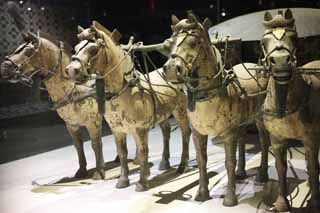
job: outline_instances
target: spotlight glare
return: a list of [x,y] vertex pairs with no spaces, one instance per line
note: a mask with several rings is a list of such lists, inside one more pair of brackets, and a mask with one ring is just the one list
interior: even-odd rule
[[209,7],[212,8],[215,6],[212,4],[210,4]]
[[222,12],[221,15],[223,17],[227,16],[226,15],[226,12]]
[[44,8],[46,7],[42,6],[39,8],[43,11],[46,9]]
[[32,10],[30,6],[29,8],[28,6],[27,11],[31,11]]
[[20,4],[22,5],[24,2],[23,0],[20,0],[19,3]]

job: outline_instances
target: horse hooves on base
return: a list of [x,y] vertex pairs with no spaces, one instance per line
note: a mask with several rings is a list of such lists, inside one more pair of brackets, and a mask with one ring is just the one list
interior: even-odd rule
[[283,197],[279,196],[276,201],[273,205],[274,205],[277,211],[282,212],[288,212],[290,209],[289,203],[287,199]]
[[143,184],[138,182],[136,185],[135,191],[137,192],[141,192],[149,190],[148,189],[148,184]]
[[258,172],[257,176],[256,177],[256,182],[260,183],[264,183],[268,182],[269,179],[268,174],[263,174]]
[[247,178],[247,175],[245,171],[236,171],[236,179],[238,180],[242,180]]
[[198,190],[196,197],[195,196],[195,201],[199,201],[202,202],[206,201],[210,199],[209,192],[208,190],[205,190],[201,192],[199,191]]
[[182,164],[181,163],[177,169],[177,172],[181,174],[185,173],[186,172],[190,170],[188,169],[190,169],[188,165]]
[[85,169],[78,169],[78,170],[75,175],[74,177],[77,178],[84,178],[88,176],[88,171]]
[[307,205],[310,210],[309,212],[312,213],[319,213],[320,211],[320,204],[318,199],[316,200],[311,200],[311,199],[307,201]]
[[235,206],[239,203],[238,202],[237,198],[235,194],[229,194],[228,196],[228,194],[224,197],[223,204],[223,205],[229,207]]
[[116,188],[120,188],[118,189],[122,188],[125,188],[129,186],[129,179],[125,178],[119,178],[117,184],[116,183]]
[[135,158],[133,161],[134,166],[135,165],[139,165],[139,161],[138,158]]
[[162,160],[159,165],[158,169],[161,171],[162,170],[167,170],[171,168],[170,166],[170,162],[167,160]]
[[94,180],[103,180],[105,177],[105,173],[103,169],[102,171],[96,170],[93,175],[92,178]]

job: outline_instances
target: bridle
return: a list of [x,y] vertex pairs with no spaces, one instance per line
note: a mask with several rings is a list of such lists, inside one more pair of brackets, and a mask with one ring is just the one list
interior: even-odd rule
[[[101,40],[103,39],[97,39],[96,41],[90,40],[84,40],[85,42],[85,44],[79,48],[79,49],[71,58],[72,61],[77,61],[80,63],[81,67],[81,71],[87,76],[92,73],[91,68],[92,70],[92,62],[98,58],[102,53],[103,49],[102,47],[106,47],[106,45],[104,41]],[[87,61],[89,62],[86,62],[79,57],[78,56],[79,53],[85,48],[86,48],[89,43],[91,43],[92,42],[98,44],[98,52]]]
[[[14,75],[15,80],[18,80],[24,83],[26,83],[32,85],[33,83],[32,77],[41,72],[44,67],[44,64],[42,58],[41,49],[42,41],[38,35],[37,43],[39,43],[35,49],[34,47],[29,45],[31,42],[26,43],[16,50],[11,54],[7,56],[6,55],[5,61],[9,61],[10,63],[14,65],[14,70],[12,71]],[[13,60],[11,60],[11,57],[16,54],[17,54],[25,49],[26,47],[31,48],[33,52],[31,56],[27,57],[22,63],[17,63]],[[36,70],[29,75],[24,74],[22,70],[23,66],[31,61],[36,55],[40,55],[38,57],[39,67],[34,67]],[[60,42],[60,46],[59,49],[60,49],[58,62],[57,63],[53,70],[54,71],[47,70],[48,76],[46,76],[42,81],[46,81],[50,79],[56,72],[56,71],[61,63],[62,57],[63,42]]]
[[[277,51],[284,50],[289,53],[290,57],[293,59],[293,63],[291,63],[291,66],[292,70],[295,70],[297,63],[296,52],[297,48],[295,47],[291,50],[286,47],[281,43],[281,45],[276,45],[271,51],[267,52],[265,47],[263,43],[263,39],[260,42],[261,47],[264,55],[264,57],[262,60],[263,65],[265,66],[272,76],[271,68],[272,70],[272,66],[268,64],[268,59],[271,55],[273,53]],[[280,38],[276,36],[274,32],[278,29],[270,29],[266,31],[263,35],[263,38],[267,35],[271,35],[277,40],[281,42],[285,36],[286,32],[290,32],[294,33],[294,36],[297,36],[297,34],[296,30],[291,28],[286,27],[281,29],[285,30]]]
[[[183,62],[188,71],[185,75],[181,75],[178,77],[181,77],[185,83],[187,88],[190,92],[194,93],[202,91],[207,91],[215,89],[222,86],[220,85],[217,87],[212,87],[204,89],[200,89],[196,87],[193,86],[193,82],[196,82],[202,80],[213,80],[217,78],[222,74],[223,69],[224,68],[220,69],[218,73],[204,76],[199,76],[195,77],[193,74],[198,70],[196,61],[198,60],[200,53],[201,50],[204,49],[203,45],[201,41],[200,36],[192,32],[188,31],[181,31],[178,33],[174,35],[177,36],[182,34],[186,34],[184,38],[181,40],[177,46],[176,51],[171,54],[171,58],[173,59],[178,58]],[[195,54],[194,54],[192,59],[190,61],[192,62],[187,62],[182,56],[177,53],[179,49],[185,41],[188,36],[192,36],[198,38],[196,39],[200,41],[195,49],[196,49]]]

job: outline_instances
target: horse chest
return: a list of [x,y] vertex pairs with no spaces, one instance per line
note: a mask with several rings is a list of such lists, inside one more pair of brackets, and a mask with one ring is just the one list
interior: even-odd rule
[[195,110],[192,112],[188,111],[188,115],[191,125],[195,129],[200,133],[204,135],[218,135],[224,132],[224,130],[231,127],[232,123],[232,114],[229,110],[229,105],[225,105],[227,104],[214,99],[204,102],[197,102]]
[[310,131],[307,127],[299,118],[299,112],[292,114],[281,119],[270,116],[264,116],[264,123],[266,128],[270,133],[272,135],[278,138],[283,139],[298,139],[302,140],[304,137],[310,133]]

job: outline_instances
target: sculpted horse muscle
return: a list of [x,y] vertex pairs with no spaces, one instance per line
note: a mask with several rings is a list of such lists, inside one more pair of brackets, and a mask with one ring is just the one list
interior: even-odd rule
[[[280,184],[279,195],[274,205],[278,211],[288,211],[290,207],[287,198],[286,171],[287,173],[287,146],[289,139],[297,139],[303,141],[305,149],[311,194],[311,198],[309,204],[313,212],[320,212],[319,174],[319,162],[318,157],[319,153],[320,125],[319,99],[320,101],[319,84],[318,76],[312,75],[301,75],[296,68],[297,60],[295,55],[296,51],[297,33],[293,16],[291,10],[286,10],[284,14],[281,10],[274,18],[269,12],[265,13],[264,21],[265,31],[261,43],[265,58],[264,59],[265,66],[268,67],[271,77],[268,84],[269,91],[264,104],[264,123],[270,134],[271,141],[276,160],[276,167]],[[319,60],[303,66],[306,68],[320,68]]]
[[[168,147],[170,132],[167,120],[172,113],[180,125],[183,137],[183,148],[181,160],[178,171],[183,173],[187,168],[189,155],[188,150],[190,131],[186,114],[186,98],[183,92],[179,90],[165,81],[162,76],[162,70],[153,71],[148,75],[144,75],[135,70],[130,53],[122,50],[113,36],[115,32],[111,33],[97,22],[94,22],[92,27],[83,31],[77,36],[83,40],[75,47],[76,53],[72,58],[72,62],[68,65],[66,71],[70,78],[79,83],[85,82],[88,78],[89,74],[96,74],[98,77],[97,81],[102,80],[105,86],[104,91],[106,95],[105,114],[105,118],[108,122],[114,135],[121,164],[121,175],[116,186],[117,188],[121,188],[129,186],[127,159],[126,135],[129,133],[133,135],[137,145],[139,161],[141,168],[140,179],[136,186],[136,191],[143,191],[148,189],[147,178],[149,174],[148,160],[148,131],[158,122],[164,134],[164,144]],[[162,157],[160,168],[169,168],[169,163],[168,158],[170,153],[166,152]]]
[[[219,51],[214,47],[212,47],[207,30],[210,27],[208,18],[201,24],[193,14],[189,14],[188,19],[179,20],[174,16],[172,16],[172,47],[171,56],[164,67],[167,79],[174,83],[183,83],[186,89],[188,96],[188,117],[192,126],[193,138],[195,144],[197,160],[200,171],[199,188],[198,193],[195,199],[199,201],[209,200],[208,180],[206,164],[207,162],[207,143],[208,135],[223,136],[226,156],[225,162],[227,171],[228,179],[227,191],[224,199],[223,204],[227,206],[233,206],[237,204],[237,198],[235,192],[235,188],[236,146],[239,135],[243,134],[244,126],[252,120],[257,120],[257,125],[260,133],[260,137],[262,144],[262,157],[260,175],[262,180],[267,180],[267,166],[268,134],[264,131],[262,122],[257,117],[265,95],[261,91],[265,89],[267,81],[264,77],[259,79],[255,72],[249,73],[242,66],[236,66],[233,72],[226,73],[221,66],[221,59]],[[244,159],[241,168],[244,174]],[[262,88],[257,88],[257,80]],[[254,64],[247,64],[248,67],[254,67]],[[250,76],[255,76],[256,80]],[[252,93],[256,95],[249,95]]]

